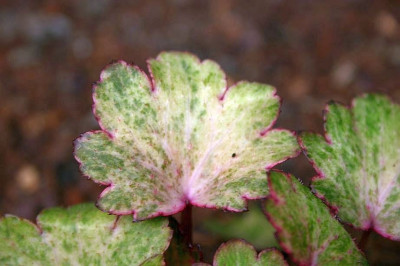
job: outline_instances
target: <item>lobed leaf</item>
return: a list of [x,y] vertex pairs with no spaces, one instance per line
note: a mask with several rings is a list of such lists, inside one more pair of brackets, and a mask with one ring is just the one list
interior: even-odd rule
[[91,204],[80,204],[67,209],[59,208],[53,208],[46,210],[39,215],[37,219],[38,227],[26,220],[13,216],[7,216],[0,220],[0,265],[159,265],[163,264],[163,252],[167,249],[172,233],[168,227],[168,221],[164,218],[159,218],[134,224],[128,217],[119,217],[111,216],[98,210]]
[[269,220],[277,230],[277,236],[281,246],[292,257],[294,261],[301,265],[367,265],[366,259],[362,255],[357,248],[349,235],[337,220],[332,217],[327,207],[293,176],[278,172],[272,171],[269,175],[269,184],[270,194],[265,204],[265,212]]
[[288,265],[280,252],[274,249],[270,249],[264,250],[257,255],[256,249],[249,244],[242,240],[231,240],[226,243],[222,244],[218,249],[214,257],[213,266],[226,266],[230,265],[245,266],[249,265],[260,266],[277,266],[281,265],[285,266]]
[[298,145],[292,132],[281,129],[271,129],[277,117],[280,106],[280,101],[274,88],[263,84],[242,82],[226,90],[225,74],[215,62],[208,60],[200,62],[198,58],[188,53],[161,53],[157,58],[148,62],[152,80],[136,67],[120,61],[106,68],[94,90],[94,112],[103,130],[85,133],[75,141],[75,154],[83,173],[95,181],[109,186],[101,195],[97,205],[102,209],[112,214],[134,214],[134,219],[140,220],[161,215],[169,215],[179,212],[188,204],[204,207],[224,209],[234,211],[242,211],[246,209],[246,199],[264,198],[268,193],[265,175],[265,170],[288,158],[298,155]]
[[355,99],[350,109],[335,103],[328,105],[325,116],[326,139],[316,134],[306,133],[301,136],[300,142],[319,175],[313,179],[312,186],[320,197],[325,198],[332,206],[338,210],[338,216],[345,222],[362,229],[373,229],[382,235],[391,239],[400,240],[400,106],[393,103],[384,96],[374,95],[368,95]]

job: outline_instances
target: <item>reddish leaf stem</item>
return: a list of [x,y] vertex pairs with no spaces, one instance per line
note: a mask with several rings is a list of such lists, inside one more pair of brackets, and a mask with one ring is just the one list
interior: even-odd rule
[[359,249],[365,254],[367,243],[370,235],[372,231],[373,230],[370,229],[363,231],[362,235],[358,244]]
[[186,207],[182,212],[181,217],[181,221],[180,228],[184,238],[185,243],[191,248],[193,246],[192,237],[193,226],[192,221],[192,206],[189,202],[186,206]]

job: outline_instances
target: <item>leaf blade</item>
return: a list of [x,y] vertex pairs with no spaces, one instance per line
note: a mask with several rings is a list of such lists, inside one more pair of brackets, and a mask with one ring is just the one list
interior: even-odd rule
[[213,266],[226,265],[236,265],[240,266],[251,265],[259,266],[264,265],[281,265],[283,266],[288,265],[279,251],[272,249],[264,250],[257,255],[256,249],[249,244],[242,240],[230,240],[219,247],[214,256]]
[[327,207],[294,177],[280,172],[272,171],[269,175],[269,182],[270,194],[265,204],[265,212],[269,221],[276,228],[278,239],[282,248],[292,256],[293,260],[302,265],[327,265],[340,263],[354,265],[366,265],[366,260],[357,249],[350,236],[340,224],[340,223],[331,216]]
[[[49,265],[72,264],[87,265],[92,264],[99,265],[104,264],[138,265],[156,256],[162,255],[168,246],[171,236],[167,220],[163,218],[133,224],[129,217],[116,217],[110,216],[98,210],[91,204],[79,204],[67,209],[59,208],[52,208],[44,211],[38,217],[38,227],[25,220],[14,217],[5,217],[0,222],[0,239],[3,243],[0,248],[0,261],[6,264],[25,265]],[[9,245],[13,248],[8,249]]]
[[[280,102],[275,89],[270,86],[257,83],[241,82],[227,90],[225,74],[216,63],[210,60],[201,61],[196,57],[187,53],[165,52],[148,62],[152,80],[150,84],[146,76],[136,67],[120,62],[110,66],[104,70],[95,90],[95,113],[99,118],[105,140],[101,148],[94,149],[88,137],[89,133],[84,134],[75,141],[75,156],[83,173],[98,182],[109,185],[100,196],[98,205],[101,209],[113,214],[133,214],[135,221],[162,215],[170,215],[180,211],[188,204],[204,207],[238,211],[246,210],[246,199],[264,198],[268,194],[264,170],[298,154],[299,148],[294,133],[286,130],[271,130],[279,112]],[[106,152],[108,146],[112,147],[107,154],[117,158],[100,161],[99,157]]]
[[[328,106],[326,116],[326,126],[328,143],[316,142],[316,136],[311,134],[305,134],[300,137],[302,147],[313,164],[319,174],[319,178],[315,178],[312,185],[319,194],[325,197],[329,203],[337,208],[339,217],[345,222],[365,230],[372,228],[383,236],[393,239],[400,240],[400,139],[398,135],[400,128],[400,107],[383,96],[370,94],[354,99],[351,109],[334,103]],[[332,185],[336,188],[333,194]],[[325,161],[323,156],[330,159]]]

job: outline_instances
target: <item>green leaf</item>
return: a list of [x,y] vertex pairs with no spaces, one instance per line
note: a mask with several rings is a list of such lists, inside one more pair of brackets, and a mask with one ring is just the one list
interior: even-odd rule
[[245,266],[251,265],[258,266],[265,266],[272,265],[270,266],[288,265],[280,252],[274,249],[270,249],[264,250],[257,255],[256,249],[249,244],[244,241],[240,240],[231,240],[226,243],[222,244],[217,251],[214,257],[213,266],[231,266],[229,265]]
[[185,53],[162,53],[155,59],[149,61],[149,68],[152,75],[152,81],[136,67],[120,62],[111,65],[103,71],[94,91],[94,111],[102,130],[85,133],[75,141],[75,156],[80,163],[82,172],[96,182],[110,186],[101,195],[98,204],[100,208],[114,214],[134,214],[134,219],[140,220],[161,215],[169,215],[179,212],[189,203],[196,206],[237,211],[246,210],[246,199],[262,198],[268,194],[265,170],[290,157],[297,156],[299,148],[293,133],[282,129],[271,129],[277,117],[280,106],[280,100],[272,86],[257,83],[241,82],[227,90],[225,74],[215,62],[208,60],[201,62],[195,56]]
[[38,227],[26,220],[13,216],[5,216],[0,222],[0,265],[143,265],[163,265],[162,253],[167,249],[172,233],[168,227],[168,221],[164,217],[142,222],[133,223],[129,217],[121,217],[111,216],[96,209],[93,204],[80,204],[67,209],[59,208],[53,208],[43,211],[37,218]]
[[332,217],[327,207],[293,176],[278,172],[272,171],[269,176],[269,184],[270,194],[265,204],[265,211],[268,218],[277,231],[277,235],[281,246],[287,253],[291,255],[294,261],[302,265],[366,265],[367,263],[365,259],[356,247],[350,236],[336,219]]
[[393,103],[384,96],[374,95],[368,95],[355,99],[350,109],[334,102],[327,107],[325,121],[326,134],[325,139],[321,136],[309,133],[301,135],[301,143],[319,175],[313,179],[312,186],[320,197],[324,197],[332,206],[338,210],[338,215],[341,220],[354,226],[366,230],[370,228],[375,230],[382,235],[391,239],[400,240],[400,106]]
[[208,219],[204,222],[204,228],[213,234],[219,236],[224,240],[228,240],[234,238],[238,238],[243,239],[254,245],[256,249],[261,249],[267,247],[278,247],[274,234],[275,230],[273,226],[267,221],[261,209],[255,202],[249,204],[249,210],[250,211],[238,214],[232,214],[230,218],[227,214],[223,214],[225,219],[219,219],[223,217]]

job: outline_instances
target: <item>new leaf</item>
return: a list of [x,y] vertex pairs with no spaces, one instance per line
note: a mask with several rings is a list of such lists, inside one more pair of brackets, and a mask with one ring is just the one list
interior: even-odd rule
[[256,249],[249,244],[244,241],[240,240],[231,240],[226,243],[222,244],[218,249],[214,257],[213,266],[226,266],[230,265],[245,266],[251,265],[256,266],[284,266],[288,265],[280,252],[274,249],[270,249],[264,250],[257,255]]
[[400,241],[400,106],[389,101],[386,97],[377,95],[367,95],[355,99],[350,109],[335,103],[329,105],[326,110],[325,124],[326,134],[325,138],[316,134],[306,133],[301,136],[301,143],[319,175],[313,179],[312,185],[320,197],[324,197],[338,212],[340,219],[362,229],[373,229],[382,235]]
[[328,209],[321,200],[314,196],[308,188],[304,186],[293,176],[274,171],[269,174],[269,184],[270,194],[265,204],[265,211],[268,218],[277,231],[277,236],[281,246],[285,251],[291,255],[294,261],[301,265],[367,265],[366,261],[357,248],[349,235],[337,220],[332,217]]
[[0,221],[0,265],[161,265],[163,260],[162,255],[168,247],[172,232],[168,227],[168,221],[164,218],[159,218],[134,224],[129,217],[119,217],[111,216],[98,210],[91,204],[80,204],[67,209],[59,208],[54,208],[46,210],[37,217],[38,227],[26,220],[13,216],[7,216]]
[[195,56],[185,53],[162,53],[154,60],[148,61],[152,80],[136,67],[120,61],[108,67],[102,72],[100,80],[94,90],[94,111],[102,130],[83,134],[75,143],[75,156],[80,163],[82,172],[96,182],[110,186],[101,194],[98,204],[100,208],[114,214],[134,214],[134,219],[140,220],[161,215],[171,215],[183,209],[188,203],[197,206],[235,211],[242,211],[246,209],[246,199],[264,198],[268,193],[265,175],[265,170],[290,157],[297,155],[298,146],[292,132],[280,129],[271,129],[277,117],[280,106],[280,101],[274,88],[267,85],[256,83],[242,82],[228,89],[224,73],[217,64],[209,60],[201,62]]

